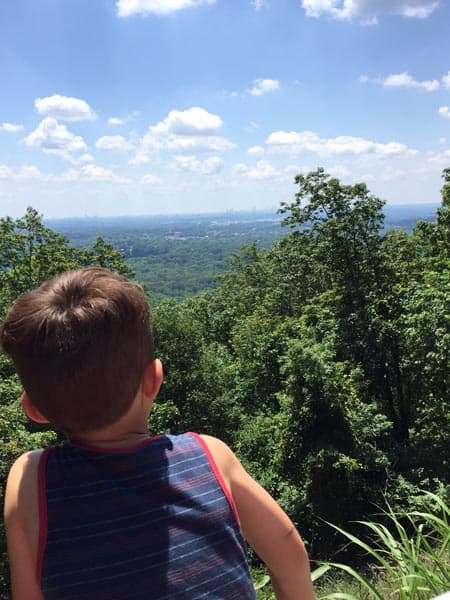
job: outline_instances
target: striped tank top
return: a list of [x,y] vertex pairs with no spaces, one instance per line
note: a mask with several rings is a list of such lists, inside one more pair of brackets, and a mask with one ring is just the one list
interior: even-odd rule
[[45,600],[165,600],[221,599],[252,600],[256,598],[246,559],[246,546],[240,528],[234,503],[204,442],[197,434],[190,433],[176,436],[166,435],[149,439],[131,449],[107,451],[69,444],[47,448],[42,455],[39,470],[40,529],[37,574]]

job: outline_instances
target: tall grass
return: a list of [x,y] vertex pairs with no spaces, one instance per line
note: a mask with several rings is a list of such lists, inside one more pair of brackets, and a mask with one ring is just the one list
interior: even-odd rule
[[428,509],[424,511],[418,511],[399,513],[393,511],[389,506],[385,513],[388,525],[378,522],[363,521],[358,523],[367,528],[372,540],[369,544],[341,528],[331,525],[360,550],[366,552],[368,569],[363,573],[348,565],[340,563],[324,563],[320,576],[330,569],[337,569],[353,579],[361,591],[358,595],[344,589],[320,596],[320,600],[385,600],[389,599],[402,600],[427,600],[450,589],[450,510],[446,503],[435,494],[426,493]]

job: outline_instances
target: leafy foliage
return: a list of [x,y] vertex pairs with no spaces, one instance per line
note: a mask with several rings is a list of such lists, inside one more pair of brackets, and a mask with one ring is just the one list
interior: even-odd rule
[[[365,541],[339,528],[335,528],[354,545],[364,551],[378,570],[378,576],[374,579],[356,570],[351,566],[340,563],[331,563],[327,566],[345,571],[358,582],[368,599],[383,600],[387,597],[394,597],[400,600],[426,600],[450,589],[450,510],[447,504],[437,495],[429,493],[424,496],[425,510],[417,510],[410,513],[393,511],[390,506],[385,513],[388,520],[388,526],[381,522],[364,522],[360,523],[370,532],[370,542]],[[321,596],[321,600],[332,600],[344,597],[340,592]],[[345,594],[347,600],[359,600],[360,596]]]
[[[450,384],[450,170],[445,170],[441,204],[434,222],[419,222],[412,232],[384,229],[383,201],[371,195],[364,184],[343,185],[320,169],[296,178],[297,192],[293,202],[280,205],[287,233],[265,250],[253,244],[229,258],[228,269],[219,276],[217,287],[181,301],[163,300],[153,310],[156,350],[165,367],[165,381],[149,425],[153,432],[194,430],[219,436],[232,446],[251,473],[277,498],[299,527],[313,559],[367,561],[367,555],[342,545],[342,530],[366,543],[369,518],[386,499],[395,515],[400,509],[409,514],[421,509],[424,488],[444,497],[449,496]],[[22,220],[0,219],[0,308],[3,315],[11,301],[20,293],[63,270],[89,264],[100,264],[131,275],[122,255],[100,237],[92,247],[73,248],[64,237],[43,226],[38,214],[30,208]],[[6,453],[4,464],[26,448],[45,442],[22,421],[13,401],[20,392],[10,365],[4,360],[0,365],[3,414],[1,451]],[[335,523],[333,531],[325,521]]]

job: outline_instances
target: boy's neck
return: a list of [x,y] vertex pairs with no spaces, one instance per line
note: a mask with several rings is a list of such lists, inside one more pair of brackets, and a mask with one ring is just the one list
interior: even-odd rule
[[143,386],[141,386],[127,412],[116,421],[109,425],[98,430],[83,432],[76,434],[68,435],[69,441],[74,444],[94,447],[106,449],[119,449],[130,448],[142,442],[150,437],[148,429],[148,420],[153,404],[153,398],[147,398],[143,391]]
[[136,397],[129,409],[126,413],[115,422],[98,430],[76,433],[68,436],[70,442],[75,444],[95,447],[107,449],[120,449],[133,447],[149,437],[148,424],[148,419],[151,407],[146,407],[139,397]]
[[144,441],[150,437],[147,426],[145,430],[137,431],[131,431],[115,434],[104,432],[100,432],[85,433],[77,435],[68,436],[69,442],[73,444],[104,449],[124,449],[133,447]]

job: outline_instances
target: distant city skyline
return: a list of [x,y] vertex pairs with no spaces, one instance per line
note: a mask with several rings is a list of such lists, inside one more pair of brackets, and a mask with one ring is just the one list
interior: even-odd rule
[[450,165],[450,9],[449,0],[148,0],[38,0],[6,0],[0,4],[0,67],[3,83],[0,99],[0,216],[20,216],[30,204],[47,218],[152,214],[173,214],[276,209],[281,202],[295,199],[294,175],[321,167],[347,184],[365,180],[371,192],[392,204],[440,202],[441,170]]

